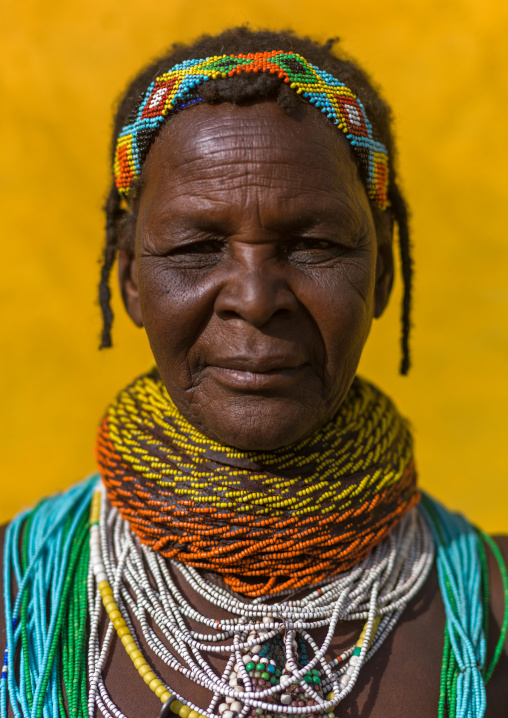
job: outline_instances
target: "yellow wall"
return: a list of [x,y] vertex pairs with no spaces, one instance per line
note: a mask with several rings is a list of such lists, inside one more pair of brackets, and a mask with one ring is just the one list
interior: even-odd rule
[[245,2],[198,0],[2,0],[0,93],[2,238],[1,261],[1,465],[0,521],[45,493],[65,487],[94,469],[92,450],[96,425],[108,401],[122,385],[149,366],[150,356],[143,335],[128,324],[116,295],[115,349],[98,353],[99,314],[95,299],[99,252],[103,235],[101,207],[108,178],[107,166],[111,104],[138,67],[175,40],[187,41],[203,31],[215,32],[233,23],[276,28],[287,25],[320,39],[339,34],[347,51],[359,58],[377,79],[394,108],[405,189],[412,205],[417,278],[414,318],[413,371],[407,380],[397,376],[400,285],[385,319],[376,324],[361,369],[392,395],[413,424],[422,485],[491,531],[507,531],[508,467],[508,263],[507,218],[508,4],[503,0],[357,0],[353,2],[288,0]]

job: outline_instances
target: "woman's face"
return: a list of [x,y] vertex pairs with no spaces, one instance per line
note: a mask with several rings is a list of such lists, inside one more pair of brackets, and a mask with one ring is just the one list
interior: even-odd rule
[[226,444],[246,449],[273,449],[305,437],[333,417],[351,385],[373,317],[381,314],[387,301],[392,277],[390,217],[377,220],[377,232],[366,193],[346,140],[314,110],[302,105],[296,116],[290,116],[272,101],[248,106],[202,105],[182,112],[166,124],[147,157],[135,231],[135,256],[120,251],[119,266],[123,297],[130,315],[138,326],[144,326],[165,387],[184,416],[203,433]]

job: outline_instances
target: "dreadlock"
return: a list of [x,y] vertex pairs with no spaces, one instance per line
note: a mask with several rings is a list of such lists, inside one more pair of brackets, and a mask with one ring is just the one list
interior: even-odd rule
[[[367,75],[354,61],[342,54],[338,56],[332,50],[339,39],[333,38],[322,44],[307,38],[298,37],[292,31],[252,31],[245,27],[236,27],[214,36],[205,35],[190,45],[174,44],[168,53],[152,62],[131,82],[119,104],[115,117],[112,144],[112,156],[115,150],[117,136],[124,125],[135,114],[141,97],[155,77],[175,65],[191,59],[223,54],[244,54],[274,50],[297,53],[345,83],[361,100],[378,136],[388,150],[389,164],[389,178],[388,197],[393,218],[397,226],[403,285],[401,348],[400,372],[404,375],[408,373],[410,362],[409,346],[412,279],[412,266],[407,207],[397,181],[394,140],[391,125],[391,111]],[[273,100],[290,113],[301,99],[274,75],[259,74],[243,75],[224,79],[220,78],[206,83],[200,89],[201,101],[209,103],[229,102],[236,104],[268,100]],[[134,221],[136,214],[136,199],[133,210],[126,208],[113,180],[105,207],[106,217],[106,239],[103,251],[99,289],[99,299],[103,320],[100,349],[112,346],[111,333],[113,317],[109,279],[119,246],[119,227],[125,221]],[[132,253],[134,247],[121,247]],[[373,205],[373,211],[381,211]]]

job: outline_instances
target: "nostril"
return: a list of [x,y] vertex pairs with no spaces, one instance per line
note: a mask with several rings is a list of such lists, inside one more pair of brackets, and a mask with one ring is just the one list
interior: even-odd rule
[[284,310],[278,310],[275,312],[266,312],[262,313],[258,312],[252,313],[252,312],[229,310],[222,311],[218,312],[218,316],[224,321],[242,320],[255,327],[259,328],[264,326],[275,319],[283,319],[285,314]]
[[216,313],[223,319],[228,320],[237,318],[241,315],[239,313],[233,310],[222,310]]
[[282,319],[294,314],[298,308],[298,301],[292,290],[282,278],[261,272],[251,272],[241,275],[237,275],[224,285],[216,298],[215,307],[215,313],[225,320],[239,317],[255,326],[262,326],[274,318]]

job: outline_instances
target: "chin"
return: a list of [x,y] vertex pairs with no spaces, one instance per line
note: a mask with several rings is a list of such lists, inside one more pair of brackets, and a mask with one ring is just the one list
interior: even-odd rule
[[312,433],[328,420],[322,404],[318,409],[306,405],[296,400],[292,401],[262,397],[249,397],[249,400],[232,401],[227,409],[226,406],[220,416],[202,416],[200,421],[203,433],[219,442],[242,450],[263,451],[271,451],[300,440]]

